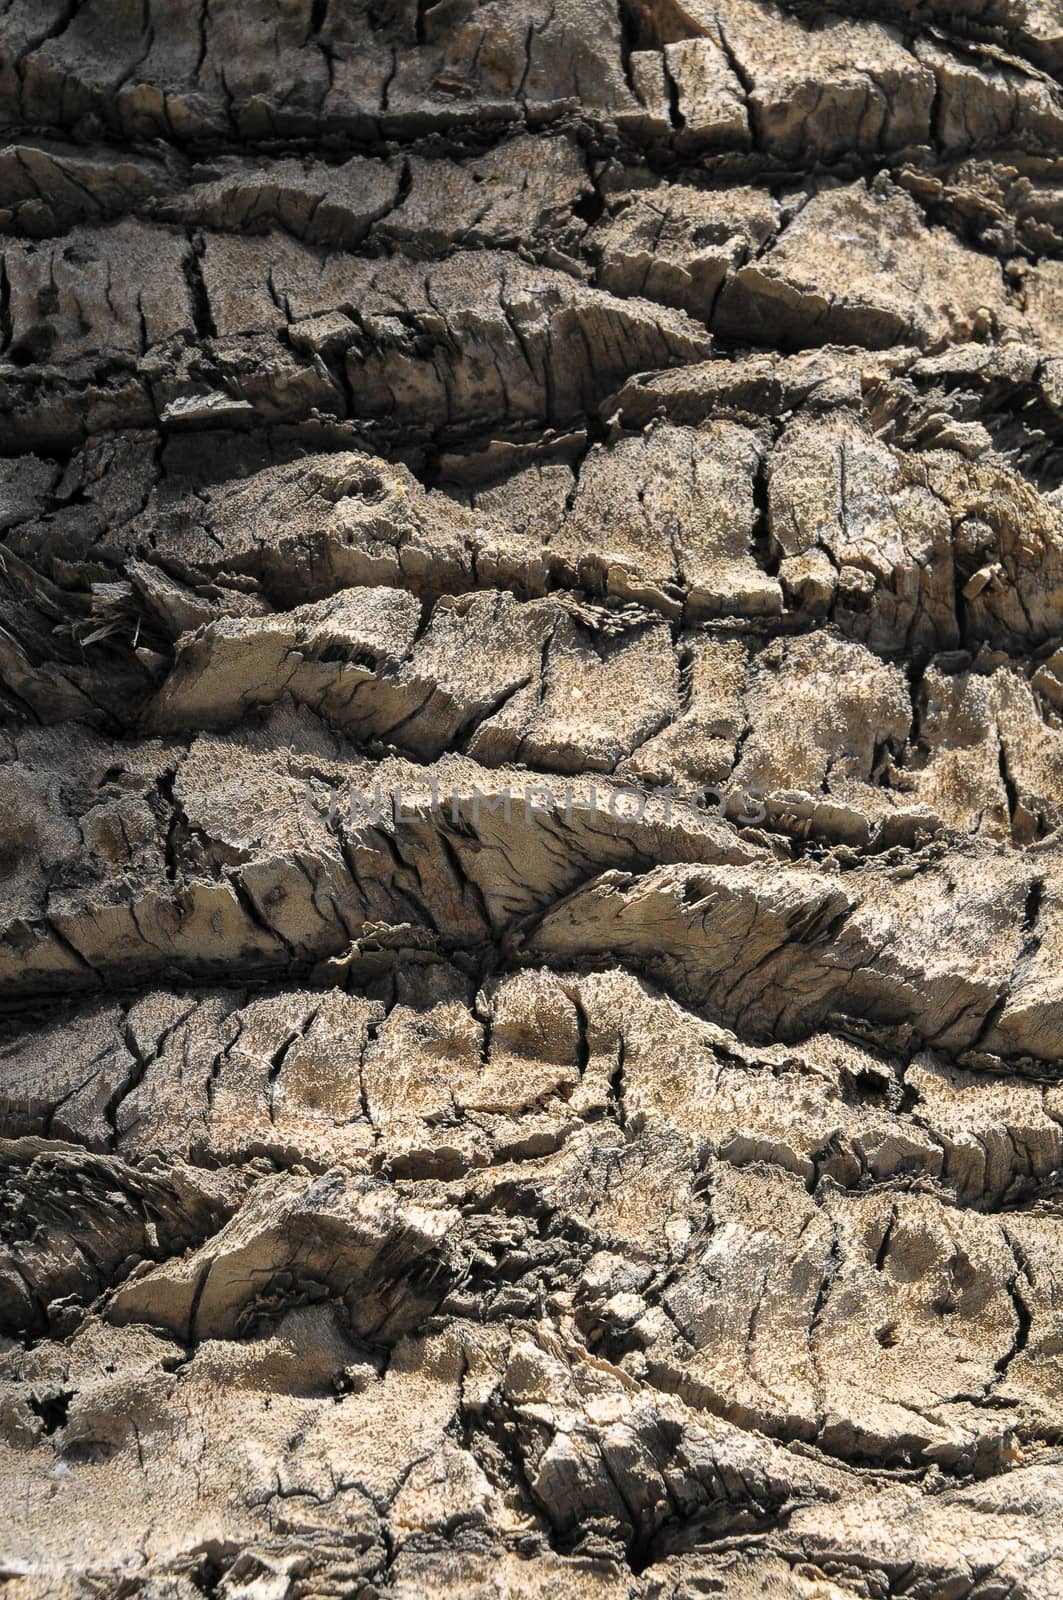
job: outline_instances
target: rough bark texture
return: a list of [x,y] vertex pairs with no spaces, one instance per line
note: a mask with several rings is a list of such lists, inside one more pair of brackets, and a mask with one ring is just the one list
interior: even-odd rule
[[0,1570],[5,1600],[526,1600],[1058,1600],[1063,1593],[1063,69],[1058,0],[853,0],[839,12],[743,0],[0,0],[0,895]]

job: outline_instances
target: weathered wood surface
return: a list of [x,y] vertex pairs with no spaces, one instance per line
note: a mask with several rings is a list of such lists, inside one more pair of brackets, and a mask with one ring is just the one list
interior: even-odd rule
[[0,0],[0,1337],[0,1566],[5,1599],[432,1600],[1058,1600],[1063,1590],[1063,23],[1055,0],[868,0],[827,15],[797,0],[440,0]]

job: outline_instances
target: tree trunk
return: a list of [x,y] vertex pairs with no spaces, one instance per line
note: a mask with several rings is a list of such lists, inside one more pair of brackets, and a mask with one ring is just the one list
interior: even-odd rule
[[843,15],[749,0],[0,0],[0,540],[0,1186],[0,1565],[5,1599],[432,1600],[1058,1600],[1063,1590],[1063,95],[1063,22],[1054,0],[851,0]]

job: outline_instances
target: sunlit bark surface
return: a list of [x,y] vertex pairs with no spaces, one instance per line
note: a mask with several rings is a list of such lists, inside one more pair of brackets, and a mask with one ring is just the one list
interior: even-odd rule
[[1063,1593],[1063,71],[1058,0],[856,0],[841,14],[757,0],[0,0],[0,1240],[0,1572],[5,1600],[888,1600],[1058,1600]]

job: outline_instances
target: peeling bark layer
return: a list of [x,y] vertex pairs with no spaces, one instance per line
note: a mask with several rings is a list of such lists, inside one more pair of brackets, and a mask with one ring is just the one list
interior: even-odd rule
[[848,0],[828,15],[796,0],[580,0],[351,4],[336,0],[0,0],[0,1478],[4,1600],[327,1600],[784,1600],[1059,1600],[1063,1558],[1063,22],[1037,0]]

